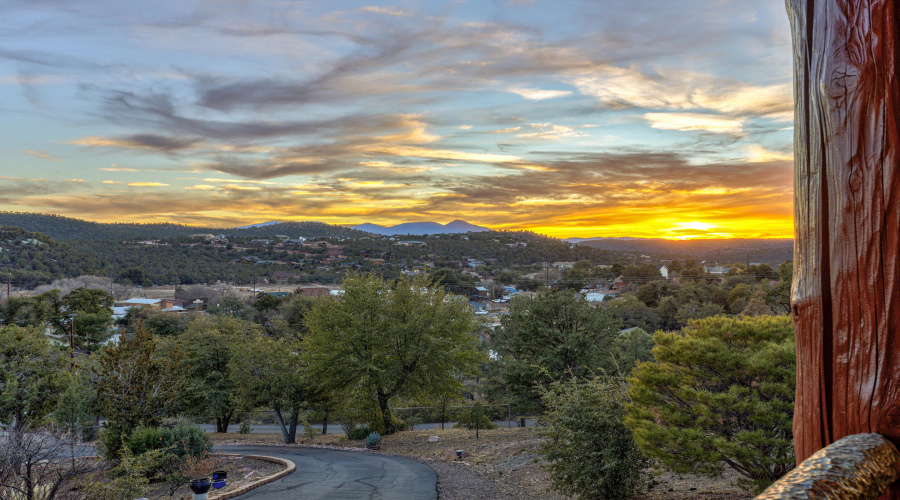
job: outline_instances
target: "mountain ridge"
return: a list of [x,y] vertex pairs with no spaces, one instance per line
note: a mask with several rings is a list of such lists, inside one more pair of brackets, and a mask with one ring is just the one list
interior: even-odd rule
[[475,225],[458,219],[445,224],[430,221],[422,222],[412,222],[404,223],[392,226],[383,226],[371,223],[366,223],[350,227],[354,229],[374,234],[387,236],[394,235],[411,235],[418,236],[432,234],[455,234],[473,232],[481,232],[490,231],[493,229],[483,226]]

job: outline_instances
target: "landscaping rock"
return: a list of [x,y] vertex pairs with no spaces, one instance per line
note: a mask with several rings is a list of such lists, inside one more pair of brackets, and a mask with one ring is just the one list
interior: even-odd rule
[[457,455],[455,450],[450,449],[444,452],[441,457],[441,460],[445,462],[452,462],[457,460]]
[[433,436],[429,436],[428,441],[431,442],[439,442],[440,440],[439,436],[431,435]]

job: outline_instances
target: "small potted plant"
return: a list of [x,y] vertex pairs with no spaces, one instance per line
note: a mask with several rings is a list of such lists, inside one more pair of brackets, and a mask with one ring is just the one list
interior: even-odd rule
[[204,500],[208,498],[208,492],[211,486],[211,482],[212,482],[210,477],[204,477],[206,478],[195,479],[190,481],[189,487],[193,494],[193,500]]
[[366,448],[372,450],[377,450],[381,448],[379,444],[382,438],[379,432],[370,432],[365,439]]

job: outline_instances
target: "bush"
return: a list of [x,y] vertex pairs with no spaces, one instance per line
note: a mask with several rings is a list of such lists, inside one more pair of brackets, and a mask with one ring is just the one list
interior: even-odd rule
[[640,363],[634,373],[629,390],[633,403],[629,405],[626,423],[643,451],[677,473],[693,473],[718,477],[726,464],[745,477],[743,484],[760,490],[792,469],[795,462],[792,434],[796,371],[793,326],[789,316],[759,316],[740,319],[715,317],[694,321],[680,333],[657,333],[654,337],[657,346],[652,350],[657,362]]
[[637,448],[631,433],[624,424],[626,393],[620,382],[595,378],[591,379],[572,379],[556,382],[541,391],[542,402],[546,410],[536,432],[547,440],[540,447],[546,461],[544,467],[550,472],[554,489],[584,499],[628,499],[645,490],[649,482],[648,461]]
[[[171,428],[155,428],[139,427],[124,439],[125,446],[133,455],[138,456],[154,450],[165,450],[182,459],[188,456],[198,457],[208,453],[212,447],[212,442],[207,433],[198,427],[184,423],[180,423]],[[101,440],[106,450],[110,449],[106,441],[112,441],[117,436],[112,432],[105,430],[101,434]]]
[[241,422],[239,430],[239,434],[250,434],[251,432],[251,427],[249,421],[245,419]]
[[161,429],[160,432],[162,447],[166,448],[182,459],[188,456],[197,457],[208,455],[212,448],[212,442],[207,433],[198,427],[185,424],[179,424],[171,429]]
[[133,455],[141,455],[152,450],[156,450],[164,448],[159,428],[137,427],[125,441],[125,445]]
[[366,438],[372,431],[367,425],[363,427],[358,427],[351,430],[347,435],[349,440],[362,440]]

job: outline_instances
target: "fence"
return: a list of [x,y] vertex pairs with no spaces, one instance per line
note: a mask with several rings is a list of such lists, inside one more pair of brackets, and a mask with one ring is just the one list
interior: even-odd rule
[[[443,429],[448,425],[454,425],[466,416],[473,406],[447,405],[448,406],[397,407],[392,409],[395,415],[406,423],[407,429],[419,429],[438,428]],[[229,421],[228,432],[236,432],[240,425],[249,426],[251,433],[281,433],[278,421],[272,410],[258,411],[236,412]],[[504,428],[534,426],[536,419],[529,415],[519,415],[513,412],[510,404],[490,404],[482,406],[485,415],[493,422]],[[312,412],[301,415],[306,417],[310,426],[331,434],[346,432],[351,424],[323,412]],[[215,431],[217,426],[217,418],[213,416],[185,416],[180,419],[200,426],[208,431]],[[302,419],[298,425],[298,433],[302,433],[304,428]],[[289,418],[287,414],[281,413],[285,420]]]

